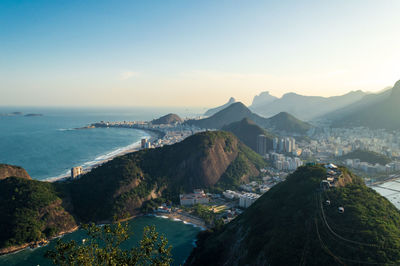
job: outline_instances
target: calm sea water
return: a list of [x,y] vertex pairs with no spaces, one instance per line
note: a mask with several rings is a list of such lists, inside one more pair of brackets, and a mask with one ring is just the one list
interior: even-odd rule
[[[119,108],[97,109],[93,108],[79,109],[0,107],[0,113],[9,113],[19,111],[25,113],[40,113],[44,115],[39,117],[9,116],[0,116],[0,163],[19,165],[26,169],[32,178],[42,180],[66,174],[71,167],[79,165],[89,166],[99,160],[103,160],[136,143],[143,137],[149,135],[145,131],[130,129],[98,129],[78,130],[74,129],[99,121],[115,121],[150,120],[172,112],[176,113],[183,117],[193,116],[204,111],[200,109],[138,108]],[[135,244],[137,240],[141,238],[143,227],[147,225],[155,225],[158,231],[166,235],[173,248],[172,253],[176,265],[181,264],[192,250],[194,240],[200,229],[183,223],[155,217],[140,217],[129,222],[134,234],[130,241],[126,243],[126,247],[130,247]],[[0,265],[47,265],[51,263],[42,257],[47,249],[52,247],[56,244],[52,242],[46,247],[31,250],[27,249],[14,254],[0,256]],[[84,236],[81,230],[67,235],[63,238],[81,240]]]
[[[129,248],[137,244],[140,239],[142,238],[143,228],[148,225],[155,225],[158,232],[161,234],[165,235],[172,247],[172,255],[174,260],[173,265],[182,265],[185,260],[189,255],[194,246],[194,242],[198,233],[201,229],[188,224],[158,217],[148,216],[136,218],[130,221],[129,225],[133,234],[123,245],[124,248]],[[47,250],[54,248],[57,240],[52,240],[50,244],[44,247],[33,249],[26,249],[17,253],[1,256],[0,257],[0,265],[52,265],[51,261],[45,258],[44,255]],[[81,243],[82,239],[87,237],[83,230],[80,230],[64,236],[63,240],[67,241],[72,240],[78,241],[78,243]]]
[[131,129],[102,128],[96,129],[76,130],[75,128],[82,127],[94,122],[105,121],[117,121],[150,120],[174,111],[183,116],[193,115],[198,110],[180,109],[176,110],[148,108],[102,109],[89,108],[85,109],[69,109],[0,107],[0,113],[8,113],[18,111],[25,113],[40,113],[44,115],[35,117],[15,116],[0,116],[0,163],[19,165],[26,169],[32,178],[41,180],[66,174],[71,167],[81,165],[88,166],[113,155],[118,152],[138,142],[143,136],[148,136],[147,132]]

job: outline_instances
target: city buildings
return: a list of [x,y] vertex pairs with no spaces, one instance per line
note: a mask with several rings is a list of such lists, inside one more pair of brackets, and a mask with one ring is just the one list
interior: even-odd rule
[[76,167],[71,168],[71,177],[72,179],[77,178],[81,175],[83,174],[83,168],[80,166]]
[[237,198],[239,198],[241,194],[235,191],[229,190],[227,190],[223,192],[223,196],[228,199],[232,199],[230,200]]
[[204,204],[209,203],[209,199],[203,190],[195,189],[193,193],[187,194],[181,194],[180,197],[180,204],[183,206],[191,206],[197,204]]
[[247,208],[253,204],[260,196],[260,195],[253,193],[245,193],[241,195],[240,194],[239,202],[239,206],[243,208]]
[[269,146],[269,139],[264,135],[258,135],[257,138],[257,153],[263,156],[266,154],[267,154]]

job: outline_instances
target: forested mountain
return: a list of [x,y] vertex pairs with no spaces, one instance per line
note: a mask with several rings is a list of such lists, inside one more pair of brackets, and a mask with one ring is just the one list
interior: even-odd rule
[[274,136],[270,133],[260,127],[255,123],[247,118],[245,118],[239,122],[235,122],[223,127],[222,130],[231,132],[241,140],[242,142],[255,151],[257,151],[257,137],[260,135],[266,135],[268,142],[268,149],[272,149],[272,140]]
[[198,120],[189,120],[184,123],[202,128],[216,129],[220,129],[234,122],[238,122],[245,118],[247,118],[255,122],[259,126],[272,132],[284,132],[288,134],[305,134],[313,126],[308,123],[302,121],[298,119],[287,113],[282,112],[270,118],[265,118],[258,115],[252,112],[241,102],[238,102],[233,104],[222,110],[210,117]]
[[149,200],[160,197],[179,202],[179,193],[191,192],[195,189],[213,189],[218,190],[237,187],[244,181],[248,182],[249,178],[258,176],[260,168],[265,166],[266,162],[257,154],[237,139],[232,133],[220,131],[197,133],[176,144],[154,149],[147,149],[121,156],[103,164],[78,179],[72,181],[51,183],[14,177],[9,177],[0,181],[0,249],[46,238],[75,227],[77,222],[102,222],[129,217],[139,213],[143,203]]
[[[219,230],[204,232],[200,235],[196,247],[186,262],[187,265],[340,265],[398,265],[400,261],[400,213],[390,202],[373,190],[365,186],[362,180],[342,168],[336,187],[323,190],[320,182],[328,176],[325,168],[321,166],[306,166],[300,168],[288,177],[286,181],[275,186],[261,197],[242,214]],[[343,208],[344,212],[339,212],[339,207]]]

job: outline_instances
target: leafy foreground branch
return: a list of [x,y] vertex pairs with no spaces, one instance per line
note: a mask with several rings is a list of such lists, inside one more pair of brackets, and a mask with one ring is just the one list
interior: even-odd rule
[[140,245],[129,250],[120,249],[120,245],[129,238],[129,230],[128,223],[123,224],[119,223],[112,225],[105,225],[101,227],[92,224],[83,226],[90,238],[82,240],[82,244],[79,244],[75,241],[63,242],[60,238],[57,242],[55,249],[47,252],[45,256],[53,261],[54,264],[61,265],[170,265],[172,261],[171,254],[172,247],[168,245],[168,241],[164,236],[160,236],[156,231],[154,226],[145,227]]

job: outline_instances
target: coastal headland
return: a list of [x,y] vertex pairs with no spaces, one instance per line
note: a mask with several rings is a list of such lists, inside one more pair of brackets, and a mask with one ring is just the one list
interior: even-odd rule
[[[29,202],[33,202],[28,198],[23,198],[21,194],[13,196],[15,188],[21,191],[30,191],[28,195],[34,195],[39,194],[47,200],[37,204],[32,211],[39,213],[38,218],[32,217],[32,219],[41,220],[36,230],[37,234],[42,234],[42,236],[32,241],[20,241],[24,238],[19,239],[8,236],[1,237],[5,239],[11,239],[11,242],[4,242],[3,247],[0,251],[1,255],[15,252],[33,246],[37,246],[44,242],[77,230],[82,221],[74,214],[70,217],[74,210],[70,189],[78,185],[79,180],[72,180],[68,175],[49,179],[44,182],[34,180],[22,181],[18,178],[12,177],[6,179],[3,183],[8,183],[2,187],[5,191],[4,196],[9,199],[17,197],[21,197],[21,201],[16,205],[23,204],[19,207],[25,208],[24,201]],[[150,144],[150,148],[162,147],[166,145],[171,145],[181,141],[197,132],[177,124],[171,125],[153,125],[144,123],[138,126],[136,122],[100,122],[88,126],[81,129],[113,127],[118,128],[130,128],[144,131],[148,133],[146,140]],[[83,175],[91,174],[94,170],[111,161],[139,151],[143,149],[141,142],[138,142],[129,149],[125,149],[109,158],[100,161],[84,169]],[[205,228],[204,222],[198,219],[180,214],[168,214],[171,219],[180,220],[200,227]],[[135,213],[137,214],[126,217],[121,217],[116,220],[110,220],[98,219],[96,223],[100,224],[109,223],[117,221],[126,221],[142,215],[139,211]],[[57,218],[62,211],[63,215],[69,215],[67,219],[69,222],[59,226],[64,222]],[[58,202],[60,209],[56,211],[52,209],[54,202]],[[152,193],[149,199],[147,196],[144,200],[152,199],[154,194],[154,197],[159,197],[160,193]],[[5,211],[5,215],[14,215],[11,208],[9,214]],[[17,220],[14,225],[9,224],[8,226],[20,226]],[[43,225],[48,228],[43,232]],[[11,202],[11,205],[16,204],[16,202]],[[24,219],[22,216],[17,219]],[[31,239],[28,236],[26,240]],[[139,203],[143,201],[139,199]],[[50,186],[51,183],[55,184]]]

